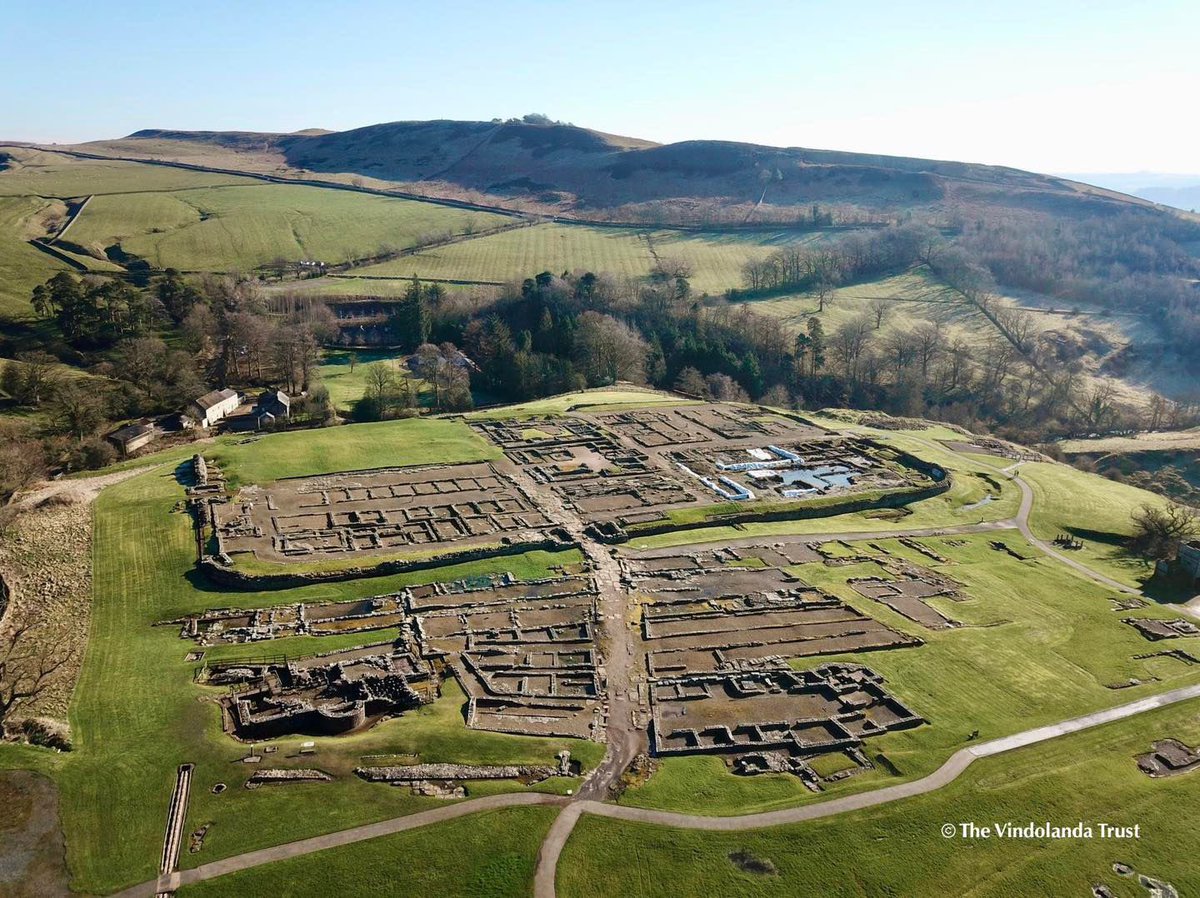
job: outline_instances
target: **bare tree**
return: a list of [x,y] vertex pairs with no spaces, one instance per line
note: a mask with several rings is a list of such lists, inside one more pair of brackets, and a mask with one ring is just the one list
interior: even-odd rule
[[33,702],[45,691],[57,671],[63,668],[74,656],[70,649],[62,649],[54,639],[39,638],[38,630],[42,624],[27,614],[19,615],[14,611],[7,622],[5,631],[0,634],[0,723],[7,719],[18,706]]
[[700,397],[706,394],[706,384],[703,376],[699,370],[693,367],[685,367],[680,371],[673,388],[678,392],[691,396]]
[[880,329],[884,320],[890,311],[889,302],[883,299],[875,299],[870,303],[869,308],[870,314],[874,321],[874,326],[876,330]]
[[639,333],[625,323],[607,315],[588,310],[581,315],[575,339],[575,350],[578,363],[591,386],[608,385],[621,380],[644,384],[645,368],[649,347]]
[[376,403],[381,415],[391,394],[395,381],[394,373],[385,362],[377,362],[368,366],[366,374],[367,392],[367,397]]
[[1168,503],[1163,505],[1143,505],[1133,513],[1134,533],[1130,541],[1130,547],[1139,554],[1154,560],[1164,560],[1176,557],[1180,544],[1200,533],[1200,520],[1193,511],[1181,505]]
[[22,404],[35,407],[39,406],[53,389],[59,380],[55,368],[56,358],[43,351],[42,350],[18,353],[17,358],[21,364],[13,398]]
[[942,348],[943,335],[940,323],[933,321],[925,321],[917,325],[911,333],[914,349],[921,368],[921,376],[923,381],[927,381],[931,364]]
[[870,321],[865,317],[859,317],[845,323],[835,331],[831,343],[831,348],[835,357],[841,365],[847,380],[857,383],[860,372],[860,362],[870,339],[871,328]]

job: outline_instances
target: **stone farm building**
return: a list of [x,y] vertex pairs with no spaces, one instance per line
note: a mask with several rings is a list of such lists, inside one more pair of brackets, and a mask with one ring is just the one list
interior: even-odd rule
[[157,428],[150,424],[134,423],[122,427],[108,435],[107,439],[126,457],[158,438],[160,434]]
[[188,409],[188,414],[195,419],[201,427],[208,427],[218,422],[236,410],[240,403],[239,395],[236,390],[228,389],[210,392],[190,403]]
[[257,431],[271,428],[290,420],[290,397],[284,392],[277,390],[267,390],[260,395],[255,404],[250,410],[233,416],[228,419],[228,429],[237,432]]

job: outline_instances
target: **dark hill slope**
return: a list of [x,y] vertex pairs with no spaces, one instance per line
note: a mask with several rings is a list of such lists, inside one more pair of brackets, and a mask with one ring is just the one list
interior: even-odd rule
[[973,213],[986,208],[1039,211],[1072,216],[1101,214],[1149,203],[1067,180],[1004,167],[800,148],[781,148],[725,141],[697,140],[661,145],[568,125],[437,120],[421,122],[392,122],[340,132],[309,131],[292,133],[140,131],[118,142],[124,149],[140,145],[161,158],[170,146],[207,145],[232,154],[268,154],[290,168],[328,174],[353,174],[409,184],[422,183],[427,194],[465,190],[502,198],[528,199],[567,211],[601,209],[661,201],[696,201],[738,204],[763,202],[776,207],[806,206],[811,203],[852,205],[883,211],[922,206]]

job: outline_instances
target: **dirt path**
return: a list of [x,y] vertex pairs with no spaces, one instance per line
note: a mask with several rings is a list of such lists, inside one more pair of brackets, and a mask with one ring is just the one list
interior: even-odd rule
[[632,633],[627,619],[628,597],[623,587],[620,566],[611,549],[595,541],[586,533],[584,522],[574,510],[567,507],[553,491],[534,481],[520,466],[512,465],[504,468],[525,492],[536,499],[538,505],[578,543],[590,563],[598,592],[597,609],[602,637],[603,674],[606,690],[605,755],[601,763],[586,777],[574,800],[603,799],[646,742],[646,732],[637,719],[636,684],[636,663]]

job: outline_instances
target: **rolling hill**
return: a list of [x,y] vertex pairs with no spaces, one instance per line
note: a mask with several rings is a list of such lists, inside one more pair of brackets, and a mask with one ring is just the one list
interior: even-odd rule
[[101,153],[209,164],[280,174],[304,172],[326,175],[347,175],[376,182],[409,185],[429,196],[455,196],[464,191],[502,201],[519,201],[564,214],[595,215],[617,207],[674,201],[696,216],[712,215],[711,205],[760,205],[759,216],[777,207],[854,206],[875,214],[915,206],[953,212],[990,207],[1070,215],[1099,214],[1133,206],[1151,206],[1147,201],[1070,180],[1004,167],[793,147],[781,148],[719,140],[696,140],[664,145],[568,125],[520,121],[468,122],[443,120],[378,124],[341,132],[310,130],[289,134],[144,129],[119,140],[87,144],[77,148]]

